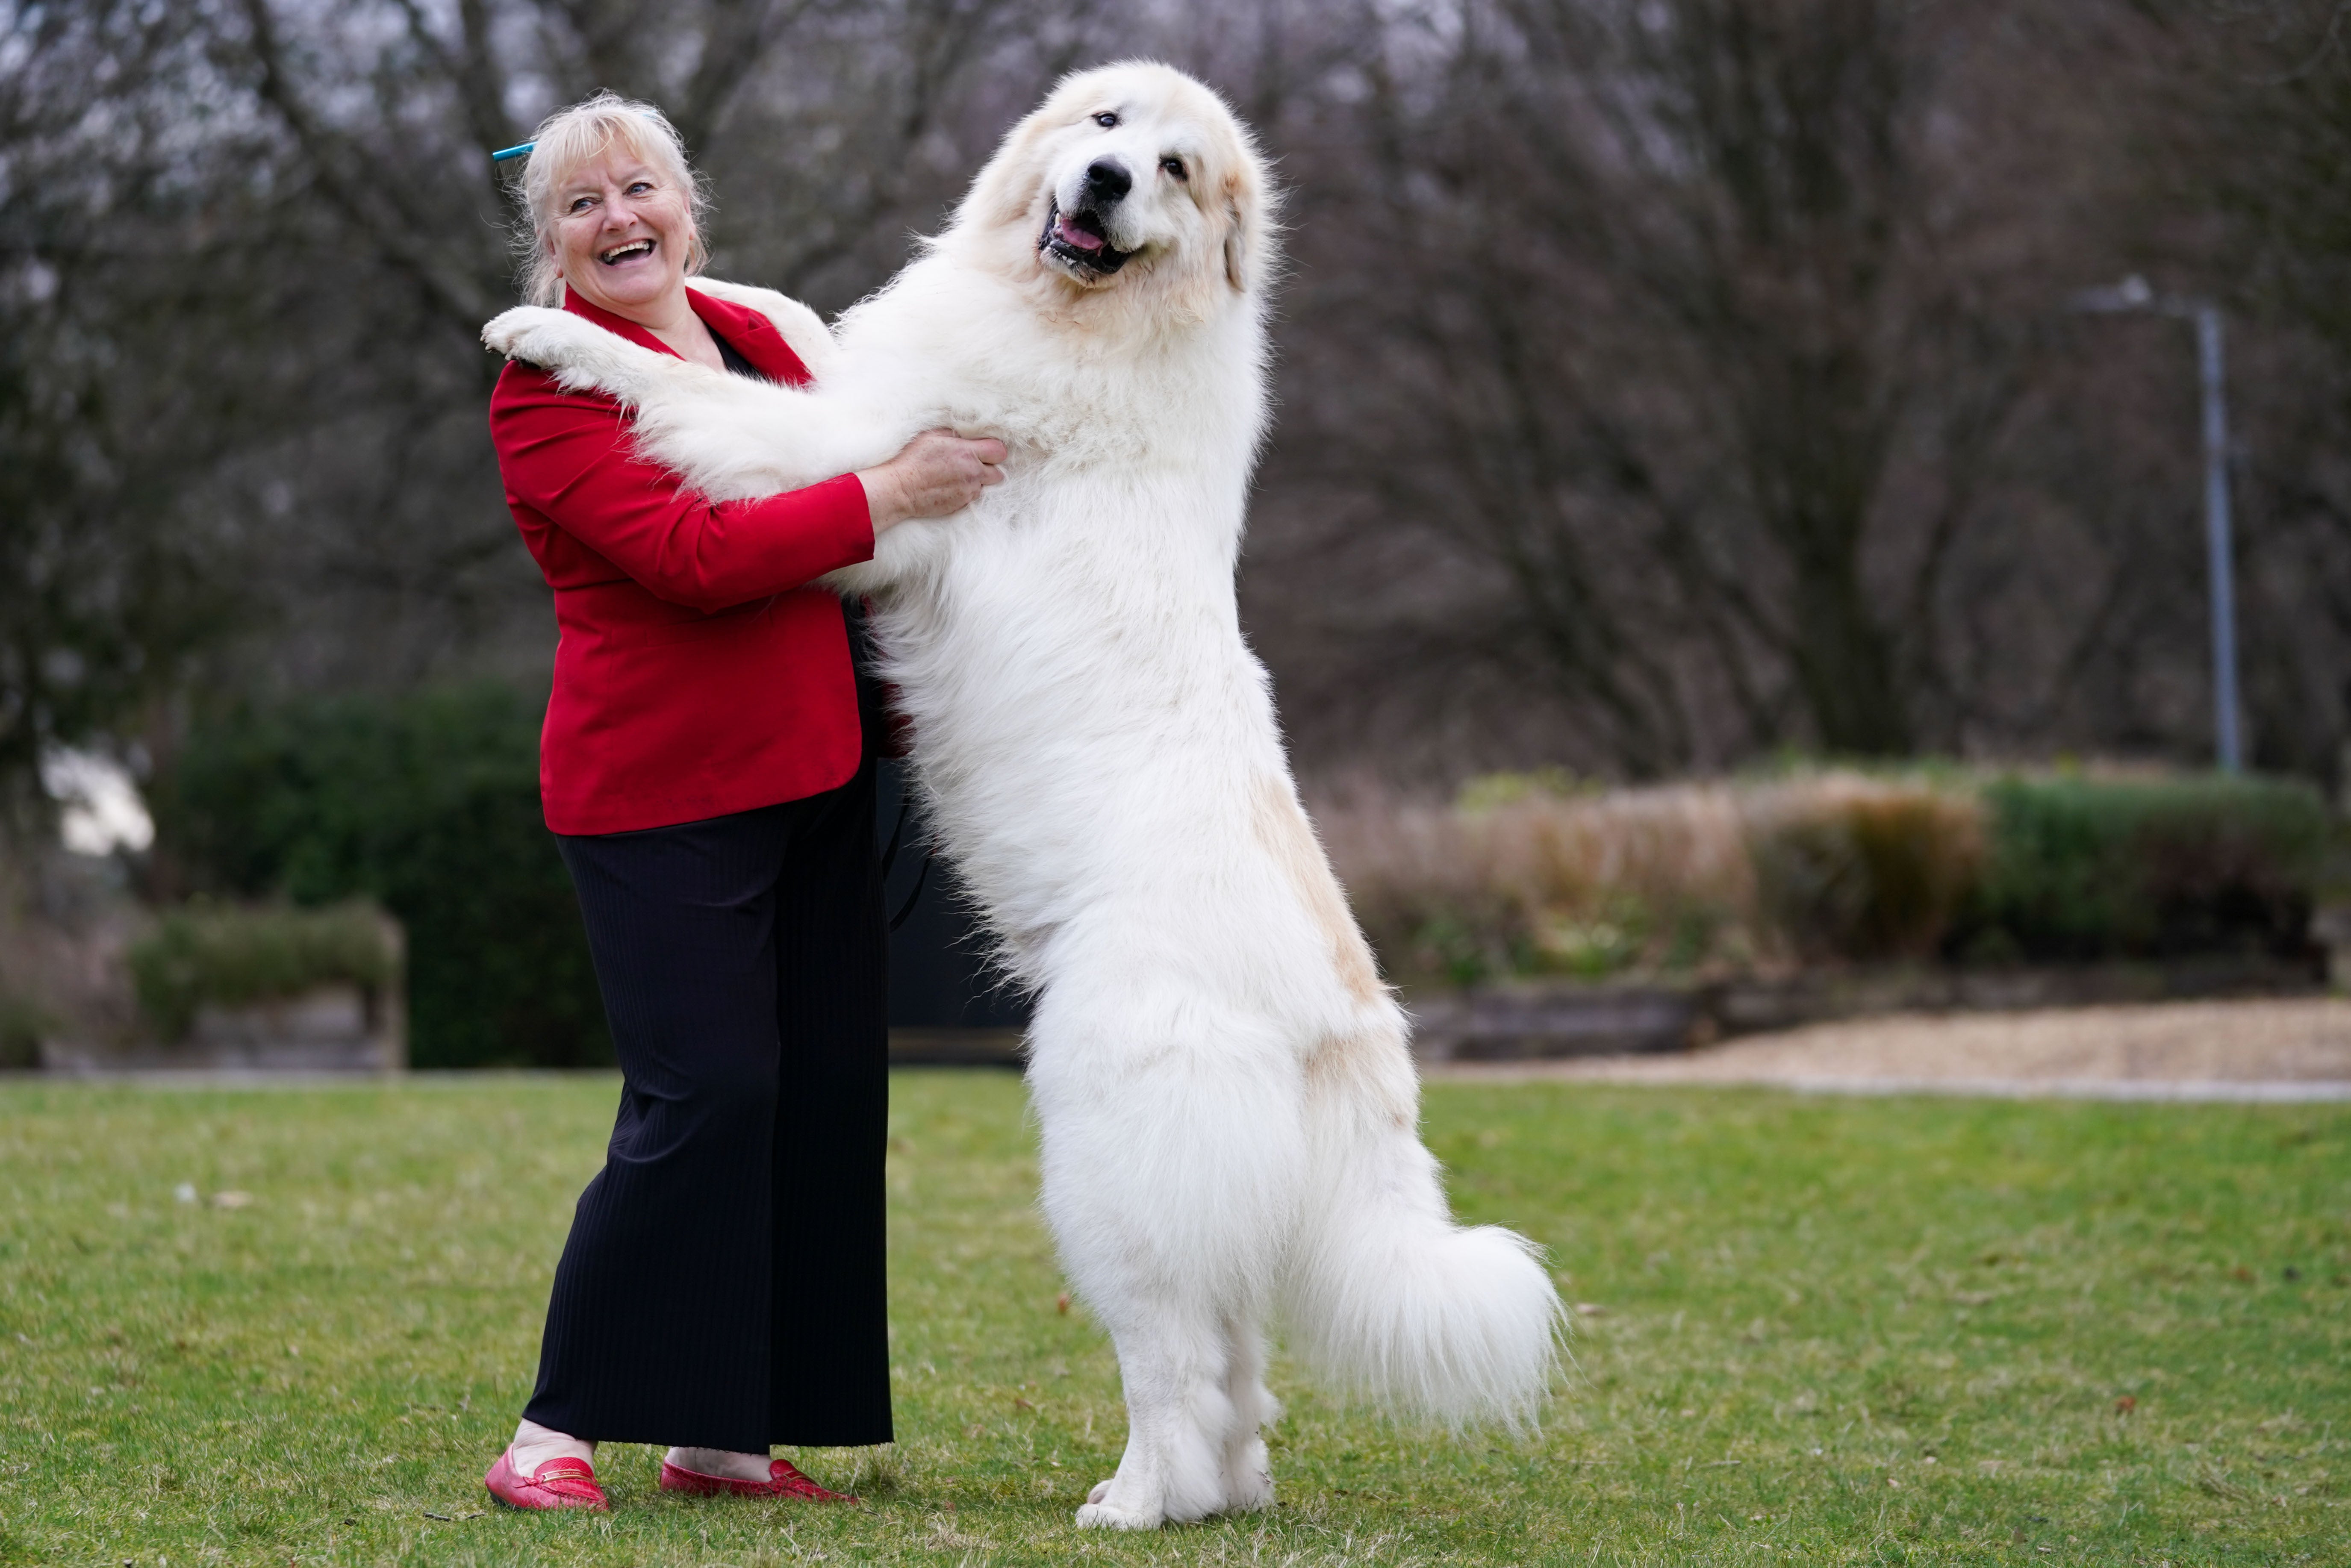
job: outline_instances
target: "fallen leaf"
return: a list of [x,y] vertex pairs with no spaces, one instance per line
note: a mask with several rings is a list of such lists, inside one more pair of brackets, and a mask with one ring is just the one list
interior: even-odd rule
[[1015,1409],[1032,1410],[1036,1407],[1029,1401],[1023,1397],[1016,1396],[1013,1402]]
[[1587,1317],[1595,1317],[1605,1315],[1607,1309],[1601,1304],[1589,1302],[1578,1302],[1573,1310],[1580,1315]]
[[1071,1306],[1071,1296],[1066,1292],[1062,1292],[1057,1296],[1055,1306],[1058,1314],[1065,1315],[1069,1312]]
[[2135,1396],[2126,1395],[2117,1398],[2115,1402],[2115,1410],[2117,1415],[2127,1415],[2137,1408],[2137,1402]]
[[253,1195],[238,1190],[225,1190],[214,1194],[210,1200],[212,1207],[223,1209],[238,1209],[251,1205],[254,1201]]

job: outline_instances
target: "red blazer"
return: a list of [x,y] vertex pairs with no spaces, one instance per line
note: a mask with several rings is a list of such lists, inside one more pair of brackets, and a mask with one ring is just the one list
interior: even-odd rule
[[[716,503],[682,486],[674,474],[632,456],[628,419],[616,402],[599,394],[565,392],[537,368],[510,362],[491,398],[490,425],[510,510],[553,591],[560,634],[539,762],[546,821],[559,834],[600,834],[677,824],[806,797],[845,784],[860,764],[862,734],[843,614],[833,594],[808,584],[825,572],[872,558],[873,537],[865,492],[854,475],[759,501]],[[764,316],[688,289],[693,309],[763,375],[795,385],[811,380],[801,361]],[[643,347],[673,353],[648,331],[570,295],[565,308]]]

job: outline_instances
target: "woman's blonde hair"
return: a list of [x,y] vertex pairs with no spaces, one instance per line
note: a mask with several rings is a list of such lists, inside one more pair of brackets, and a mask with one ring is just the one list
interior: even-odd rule
[[685,270],[690,275],[699,273],[709,259],[701,229],[711,204],[705,183],[690,164],[681,135],[658,107],[603,90],[582,101],[549,115],[538,128],[521,183],[523,204],[529,221],[528,232],[517,227],[516,237],[523,295],[530,304],[558,306],[562,298],[559,265],[548,240],[558,214],[554,208],[560,187],[577,170],[617,143],[684,193],[688,206],[689,235]]

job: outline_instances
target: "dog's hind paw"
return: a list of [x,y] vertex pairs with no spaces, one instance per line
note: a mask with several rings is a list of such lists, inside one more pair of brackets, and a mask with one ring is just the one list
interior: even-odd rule
[[1269,1471],[1260,1469],[1246,1475],[1228,1477],[1226,1499],[1221,1512],[1240,1513],[1259,1511],[1275,1506],[1275,1491],[1273,1480]]
[[[1134,1531],[1153,1531],[1161,1527],[1164,1516],[1156,1511],[1148,1513],[1115,1507],[1108,1503],[1091,1500],[1076,1511],[1075,1521],[1078,1527]],[[1105,1484],[1094,1490],[1098,1493],[1107,1490]]]

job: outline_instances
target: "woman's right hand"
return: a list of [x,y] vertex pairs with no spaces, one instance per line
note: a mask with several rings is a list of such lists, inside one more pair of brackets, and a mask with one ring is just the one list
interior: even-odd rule
[[894,457],[877,466],[857,472],[867,496],[873,531],[878,536],[902,521],[950,516],[971,505],[987,487],[1003,481],[1001,465],[1008,453],[1003,442],[991,438],[966,439],[941,428],[918,434]]

